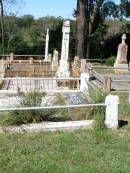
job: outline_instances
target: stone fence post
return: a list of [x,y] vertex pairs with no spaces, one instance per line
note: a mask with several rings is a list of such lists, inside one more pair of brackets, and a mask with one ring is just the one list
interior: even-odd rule
[[90,77],[88,73],[81,73],[81,80],[80,87],[80,91],[85,92],[83,91],[88,91],[88,83],[87,82],[89,81],[89,77]]
[[86,73],[86,59],[81,59],[81,73]]
[[111,91],[111,77],[105,77],[103,84],[103,90],[106,94],[107,93]]
[[105,123],[106,127],[109,128],[118,128],[118,110],[119,100],[119,96],[114,95],[116,96],[110,94],[110,95],[107,96],[105,100],[106,108]]

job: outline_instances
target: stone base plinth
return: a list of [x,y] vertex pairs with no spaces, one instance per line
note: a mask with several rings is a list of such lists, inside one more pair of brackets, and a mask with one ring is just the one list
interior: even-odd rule
[[69,78],[70,76],[70,72],[68,71],[60,71],[59,69],[58,74],[58,78]]
[[57,73],[59,78],[66,78],[70,77],[69,64],[66,60],[60,60],[60,65]]
[[[114,72],[117,73],[121,74],[128,73],[129,72],[127,68],[128,68],[128,64],[114,64],[114,66],[115,68],[119,68],[120,69],[114,69]],[[126,69],[125,70],[125,68],[126,68]]]

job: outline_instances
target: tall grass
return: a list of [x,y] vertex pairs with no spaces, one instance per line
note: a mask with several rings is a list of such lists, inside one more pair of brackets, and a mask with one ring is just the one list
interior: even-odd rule
[[[94,121],[95,119],[94,127],[96,130],[100,130],[105,128],[105,123],[104,125],[105,117],[105,108],[103,107],[96,106],[88,108],[87,113],[88,113],[88,117],[93,117]],[[89,90],[89,94],[90,102],[95,103],[103,103],[105,102],[105,98],[106,96],[104,92],[100,89],[95,87],[91,87],[90,85]]]
[[[15,111],[13,111],[4,115],[0,117],[0,124],[3,125],[18,125],[30,123],[39,123],[43,121],[65,121],[70,119],[69,116],[68,109],[63,109],[51,109],[33,110]],[[47,93],[43,93],[35,91],[34,92],[30,92],[26,94],[20,94],[20,99],[18,100],[19,104],[19,107],[40,107],[43,99],[44,101],[46,94]],[[57,95],[56,99],[53,101],[52,99],[52,104],[57,105],[65,105],[65,101],[63,97],[59,95]]]

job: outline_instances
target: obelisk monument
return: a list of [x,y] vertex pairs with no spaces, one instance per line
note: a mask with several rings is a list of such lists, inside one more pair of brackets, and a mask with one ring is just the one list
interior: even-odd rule
[[47,28],[46,40],[45,51],[45,57],[44,61],[48,61],[49,55],[48,56],[49,43],[49,29]]

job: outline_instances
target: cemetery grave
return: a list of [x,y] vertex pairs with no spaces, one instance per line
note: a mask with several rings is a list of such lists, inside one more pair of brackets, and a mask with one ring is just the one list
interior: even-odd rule
[[[1,110],[12,108],[15,109],[19,109],[17,103],[20,99],[19,95],[26,94],[32,92],[46,92],[47,96],[42,101],[37,109],[39,109],[48,107],[48,103],[53,109],[56,107],[59,109],[57,105],[53,105],[53,100],[57,95],[57,93],[62,95],[61,96],[65,99],[64,108],[59,102],[59,106],[61,106],[61,110],[56,114],[59,114],[59,112],[69,119],[74,120],[84,120],[88,118],[92,119],[96,113],[96,110],[98,106],[105,106],[106,108],[106,120],[108,115],[107,111],[108,107],[108,100],[114,100],[116,106],[119,104],[118,97],[111,96],[106,97],[103,101],[99,101],[98,98],[91,98],[89,91],[90,86],[95,89],[92,91],[96,93],[96,88],[100,87],[100,94],[104,93],[108,93],[112,90],[123,90],[130,87],[128,79],[129,81],[128,69],[120,69],[120,67],[124,68],[128,68],[126,63],[127,51],[127,47],[125,43],[125,36],[123,35],[121,44],[118,49],[118,54],[117,59],[115,63],[114,68],[110,69],[114,73],[104,74],[106,73],[101,74],[95,70],[95,66],[87,62],[85,58],[80,60],[78,57],[75,57],[73,62],[69,62],[69,48],[70,26],[70,21],[64,21],[62,30],[63,38],[62,36],[61,56],[59,60],[59,53],[55,49],[53,55],[49,54],[49,29],[47,29],[46,40],[45,55],[45,59],[43,59],[43,56],[36,60],[37,54],[34,59],[32,55],[28,56],[28,59],[19,59],[24,56],[10,54],[10,56],[7,56],[5,60],[1,60],[0,69],[1,94],[5,94],[4,99],[2,96],[0,102]],[[107,127],[117,127],[118,125],[118,105],[116,109],[111,107],[111,112],[115,111],[115,121],[111,122],[111,118],[108,118],[108,122],[106,121]],[[87,108],[91,102],[93,107],[97,106],[96,108],[91,109]],[[26,107],[19,107],[22,109],[35,109],[32,104],[32,108]],[[89,117],[90,112],[94,110],[94,114]],[[127,81],[124,82],[120,81],[122,78]],[[94,104],[92,99],[97,99]],[[13,97],[7,96],[9,93]],[[49,95],[53,92],[52,96]],[[123,74],[117,74],[118,72]],[[90,111],[89,113],[86,111]],[[124,54],[120,53],[123,52]],[[52,100],[52,102],[49,101]]]
[[[68,5],[66,1],[46,1],[42,2],[35,1],[30,4],[24,0],[0,0],[0,31],[1,29],[0,38],[0,108],[0,173],[43,173],[126,173],[130,173],[130,62],[130,53],[128,47],[130,44],[130,21],[126,18],[130,16],[130,4],[129,0],[118,2],[118,3],[111,0],[96,1],[74,0],[70,1]],[[17,4],[21,8],[25,3],[30,5],[30,10],[37,13],[33,18],[33,14],[24,15],[24,12],[22,17],[15,13]],[[71,3],[75,3],[73,10],[73,17],[70,19],[70,10],[67,17],[63,17],[67,11],[63,7],[71,9]],[[37,16],[48,11],[47,6],[51,12],[46,16]],[[64,12],[58,17],[54,16],[59,12]],[[40,7],[39,12],[36,5]],[[12,7],[13,11],[9,12]],[[122,33],[127,32],[127,35]]]

